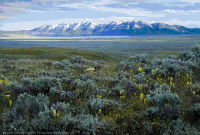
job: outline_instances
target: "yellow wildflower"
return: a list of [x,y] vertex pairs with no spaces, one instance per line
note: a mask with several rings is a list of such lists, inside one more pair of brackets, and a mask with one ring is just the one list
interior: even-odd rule
[[197,94],[195,93],[197,92],[193,91],[193,95]]
[[138,69],[139,72],[142,72],[143,70],[142,66],[141,68],[140,66]]
[[142,93],[140,93],[140,98],[141,100],[144,99],[144,94]]
[[138,89],[140,89],[141,90],[143,86],[141,83],[138,87]]
[[134,83],[136,87],[137,87],[137,83]]
[[175,83],[173,83],[173,87],[175,87]]
[[156,68],[155,72],[159,71],[158,70],[158,68]]
[[9,103],[11,107],[12,105],[12,100],[9,100]]
[[144,98],[144,102],[145,104],[147,99],[145,98]]
[[81,89],[76,89],[76,92],[79,92],[80,90]]
[[57,113],[56,116],[59,117],[60,115],[60,113]]
[[98,96],[96,97],[101,99],[103,97],[100,95],[96,95]]
[[186,84],[189,85],[193,83],[189,81],[188,80]]
[[122,101],[125,97],[126,96],[120,96],[120,98]]
[[99,109],[98,112],[101,113],[101,109]]
[[56,110],[54,108],[53,112],[53,116],[56,116]]
[[121,92],[120,90],[120,95],[124,93],[124,90],[122,90]]

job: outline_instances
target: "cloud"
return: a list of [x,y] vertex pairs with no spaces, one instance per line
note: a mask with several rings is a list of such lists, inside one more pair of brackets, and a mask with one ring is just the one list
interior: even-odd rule
[[[154,6],[157,6],[159,10],[160,8],[158,7],[163,7],[164,9],[164,5],[169,5],[172,7],[173,4],[174,8],[178,7],[179,5],[183,6],[187,6],[189,4],[193,4],[200,3],[200,1],[198,0],[147,0],[1,0],[0,3],[0,13],[1,15],[9,17],[17,14],[25,12],[28,10],[32,10],[37,12],[42,11],[54,9],[63,10],[77,10],[85,8],[88,8],[97,10],[101,10],[103,9],[107,11],[118,12],[122,11],[120,12],[127,14],[127,15],[134,14],[138,13],[138,16],[142,16],[157,17],[162,17],[166,16],[159,13],[153,12],[151,12],[156,10],[156,9],[152,4],[157,4]],[[147,4],[151,4],[150,7],[148,8]],[[141,4],[146,4],[146,6],[141,6]],[[127,11],[129,8],[130,12]],[[117,10],[113,8],[118,8]],[[174,9],[169,9],[172,10]]]
[[172,14],[181,14],[188,15],[195,14],[199,14],[200,12],[200,10],[177,10],[171,9],[167,9],[162,11]]
[[[72,4],[66,4],[60,5],[57,7],[68,8],[66,7],[71,8],[77,9],[80,8],[92,9],[93,10],[107,12],[122,13],[129,16],[135,17],[135,16],[139,17],[143,17],[156,18],[165,17],[165,15],[160,13],[156,13],[151,11],[140,8],[126,8],[121,5],[118,3],[118,8],[107,6],[109,3],[113,3],[113,4],[115,3],[110,0],[104,0],[100,2],[98,1],[99,2],[94,2],[89,4],[85,3],[80,4],[76,3]],[[129,2],[136,2],[139,0],[128,0],[130,1],[126,0]],[[122,2],[121,0],[118,0],[118,2]]]
[[28,11],[32,13],[43,13],[43,11],[39,10],[35,10],[29,9]]
[[199,27],[200,27],[200,20],[198,21],[194,20],[196,21],[192,20],[185,20],[175,19],[176,18],[168,20],[160,21],[162,22],[174,25],[180,24],[181,25],[192,28]]
[[200,1],[198,0],[182,0],[182,2],[191,3],[200,3]]
[[0,20],[3,20],[9,18],[6,16],[0,16]]
[[23,2],[17,3],[19,2],[15,2],[9,3],[11,2],[5,3],[0,2],[0,14],[1,16],[5,16],[4,19],[10,18],[9,17],[20,13],[24,13],[25,11],[25,7],[29,6],[28,5],[27,3]]

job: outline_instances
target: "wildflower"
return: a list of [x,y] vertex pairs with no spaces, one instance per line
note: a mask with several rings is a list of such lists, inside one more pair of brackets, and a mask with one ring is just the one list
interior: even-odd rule
[[152,74],[154,71],[154,69],[152,69]]
[[100,95],[96,95],[98,96],[96,97],[101,99],[103,97]]
[[145,104],[147,99],[145,98],[144,98],[144,102]]
[[101,113],[101,109],[99,109],[98,112]]
[[158,68],[156,68],[155,72],[159,71],[158,70]]
[[92,68],[88,68],[85,70],[83,71],[94,71],[95,69],[91,67]]
[[175,87],[175,83],[173,83],[173,87]]
[[53,116],[56,116],[56,110],[54,108],[53,112]]
[[60,113],[57,113],[56,116],[59,117],[60,115]]
[[137,87],[137,83],[134,83],[136,87]]
[[12,100],[9,100],[9,103],[11,107],[12,105]]
[[120,98],[122,101],[125,97],[126,96],[120,96]]
[[140,97],[141,100],[144,99],[144,94],[142,93],[141,92]]
[[120,90],[120,95],[124,93],[124,90],[122,90],[121,92]]
[[189,81],[188,80],[186,84],[189,85],[193,83]]
[[80,90],[81,89],[76,89],[76,92],[79,92]]
[[173,77],[170,77],[170,85],[173,86]]
[[10,98],[10,95],[6,95],[7,98]]
[[193,91],[193,95],[197,94],[195,93],[197,92]]
[[79,83],[80,81],[80,79],[76,79],[78,80]]
[[139,72],[142,72],[143,70],[142,66],[141,68],[140,66],[138,69]]
[[140,89],[141,90],[143,86],[141,83],[138,87],[138,89]]

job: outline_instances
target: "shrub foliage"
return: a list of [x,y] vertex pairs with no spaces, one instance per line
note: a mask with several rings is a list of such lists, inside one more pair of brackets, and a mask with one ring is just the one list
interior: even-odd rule
[[200,48],[197,47],[188,52],[185,52],[177,56],[160,58],[143,55],[137,55],[127,58],[120,62],[110,63],[102,61],[93,61],[78,56],[60,61],[56,61],[41,59],[22,59],[20,58],[12,59],[0,58],[0,133],[16,133],[23,132],[36,134],[41,132],[45,133],[50,132],[54,134],[79,135],[112,134],[120,135],[122,134],[133,135],[190,135],[200,135],[200,55]]

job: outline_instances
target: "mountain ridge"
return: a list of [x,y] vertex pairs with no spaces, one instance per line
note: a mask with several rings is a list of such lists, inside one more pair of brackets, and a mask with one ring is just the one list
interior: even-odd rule
[[109,23],[105,24],[98,24],[90,22],[84,22],[67,24],[63,23],[62,24],[50,25],[44,25],[40,27],[33,29],[29,31],[28,32],[29,35],[40,36],[122,36],[143,35],[158,35],[187,34],[200,34],[200,28],[189,28],[179,25],[171,25],[164,23],[149,23],[141,21],[137,21],[133,20],[135,21],[129,21],[115,22],[113,21]]

